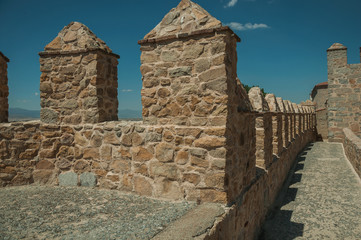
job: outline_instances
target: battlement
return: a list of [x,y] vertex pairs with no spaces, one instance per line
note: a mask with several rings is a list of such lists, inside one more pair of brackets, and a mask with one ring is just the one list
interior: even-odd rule
[[[241,40],[227,27],[223,27],[221,23],[198,5],[188,0],[182,0],[178,6],[170,11],[156,27],[140,41],[141,57],[143,121],[137,122],[117,121],[117,56],[83,24],[73,22],[66,26],[52,42],[40,54],[41,121],[21,123],[0,123],[0,186],[22,185],[31,183],[68,186],[91,186],[135,192],[140,195],[175,200],[221,203],[232,207],[211,234],[216,239],[251,239],[256,235],[259,227],[282,185],[297,155],[315,136],[315,113],[310,107],[297,105],[268,93],[265,99],[259,88],[252,88],[248,95],[237,76],[237,44]],[[232,231],[222,231],[228,226],[236,226]]]

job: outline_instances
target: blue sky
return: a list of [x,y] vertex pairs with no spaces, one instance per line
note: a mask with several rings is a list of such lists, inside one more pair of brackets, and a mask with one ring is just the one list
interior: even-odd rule
[[[242,83],[263,87],[266,91],[297,103],[307,99],[314,85],[327,80],[327,71],[326,50],[336,41],[348,46],[349,63],[360,63],[361,31],[360,18],[361,0],[193,0],[224,24],[229,24],[242,40],[238,45],[238,75]],[[34,110],[40,109],[39,84],[40,71],[38,52],[42,51],[45,45],[54,39],[62,28],[73,21],[78,21],[86,25],[116,53],[120,55],[118,68],[119,98],[119,109],[141,110],[140,91],[141,87],[140,56],[138,41],[161,21],[163,17],[171,8],[176,7],[180,0],[104,0],[100,1],[86,0],[0,0],[0,49],[11,61],[8,65],[8,73],[10,93],[9,100],[10,107],[18,107]]]

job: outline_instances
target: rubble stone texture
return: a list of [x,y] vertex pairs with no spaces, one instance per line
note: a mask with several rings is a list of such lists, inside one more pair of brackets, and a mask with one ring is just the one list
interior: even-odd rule
[[7,64],[10,60],[0,52],[0,123],[3,122],[7,122],[8,120],[8,100],[9,90],[8,86],[7,69]]
[[41,120],[46,123],[62,123],[69,124],[94,123],[106,121],[117,120],[118,105],[117,94],[117,59],[120,56],[113,54],[103,41],[98,38],[83,24],[76,22],[72,22],[61,31],[56,38],[45,47],[45,51],[40,53],[40,69],[42,73],[40,78],[41,106]]
[[327,50],[328,72],[328,89],[329,93],[328,98],[328,137],[330,142],[343,142],[344,135],[343,132],[343,128],[348,128],[357,134],[360,132],[361,124],[361,117],[359,113],[361,112],[361,94],[360,90],[361,86],[361,64],[347,64],[347,48],[341,44],[335,43]]

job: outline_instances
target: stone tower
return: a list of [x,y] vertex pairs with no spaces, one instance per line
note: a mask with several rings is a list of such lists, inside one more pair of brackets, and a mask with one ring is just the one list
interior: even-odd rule
[[39,53],[40,57],[41,71],[40,85],[41,99],[41,121],[48,123],[80,124],[81,123],[94,123],[106,121],[117,120],[118,105],[117,94],[117,65],[119,56],[112,53],[109,47],[83,24],[77,22],[73,22],[63,28],[56,38],[45,47],[45,51]]
[[[222,159],[222,166],[216,169],[206,169],[212,171],[212,176],[219,176],[219,190],[212,192],[208,189],[199,189],[200,193],[222,201],[233,201],[254,178],[255,174],[255,159],[254,155],[255,147],[255,131],[253,127],[254,115],[250,114],[250,105],[248,97],[237,78],[236,68],[237,60],[236,46],[240,39],[229,27],[222,26],[221,22],[213,17],[205,10],[198,5],[189,0],[182,0],[177,7],[172,9],[155,28],[140,41],[141,49],[141,69],[143,85],[142,90],[143,119],[145,123],[152,125],[165,125],[177,127],[189,127],[205,133],[210,133],[212,137],[203,136],[200,142],[194,142],[195,146],[211,147],[217,141],[212,141],[216,136],[221,137],[223,143],[218,145],[204,160],[211,161],[214,157]],[[217,151],[217,156],[212,154]]]
[[0,123],[3,122],[7,122],[8,120],[8,100],[9,90],[8,86],[7,69],[7,64],[9,60],[1,51],[0,53]]
[[328,137],[330,141],[342,142],[344,137],[343,132],[343,128],[349,128],[358,135],[361,131],[361,118],[360,114],[361,110],[361,95],[360,91],[361,87],[361,64],[347,64],[347,48],[341,44],[335,43],[327,50],[328,72]]

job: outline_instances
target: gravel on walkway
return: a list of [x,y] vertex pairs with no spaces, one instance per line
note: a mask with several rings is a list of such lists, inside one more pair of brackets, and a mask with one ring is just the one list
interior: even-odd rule
[[352,169],[347,159],[344,154],[342,144],[334,143],[317,142],[312,145],[300,155],[293,175],[290,179],[290,185],[283,194],[284,198],[280,202],[280,209],[273,214],[265,223],[263,227],[264,231],[260,238],[265,240],[316,239],[330,239],[334,240],[341,239],[357,240],[361,239],[361,187],[360,180]]
[[78,187],[25,186],[0,189],[0,239],[115,239],[150,239],[171,223],[182,216],[197,205],[196,203],[186,202],[174,202],[157,200],[124,193],[117,191]]

